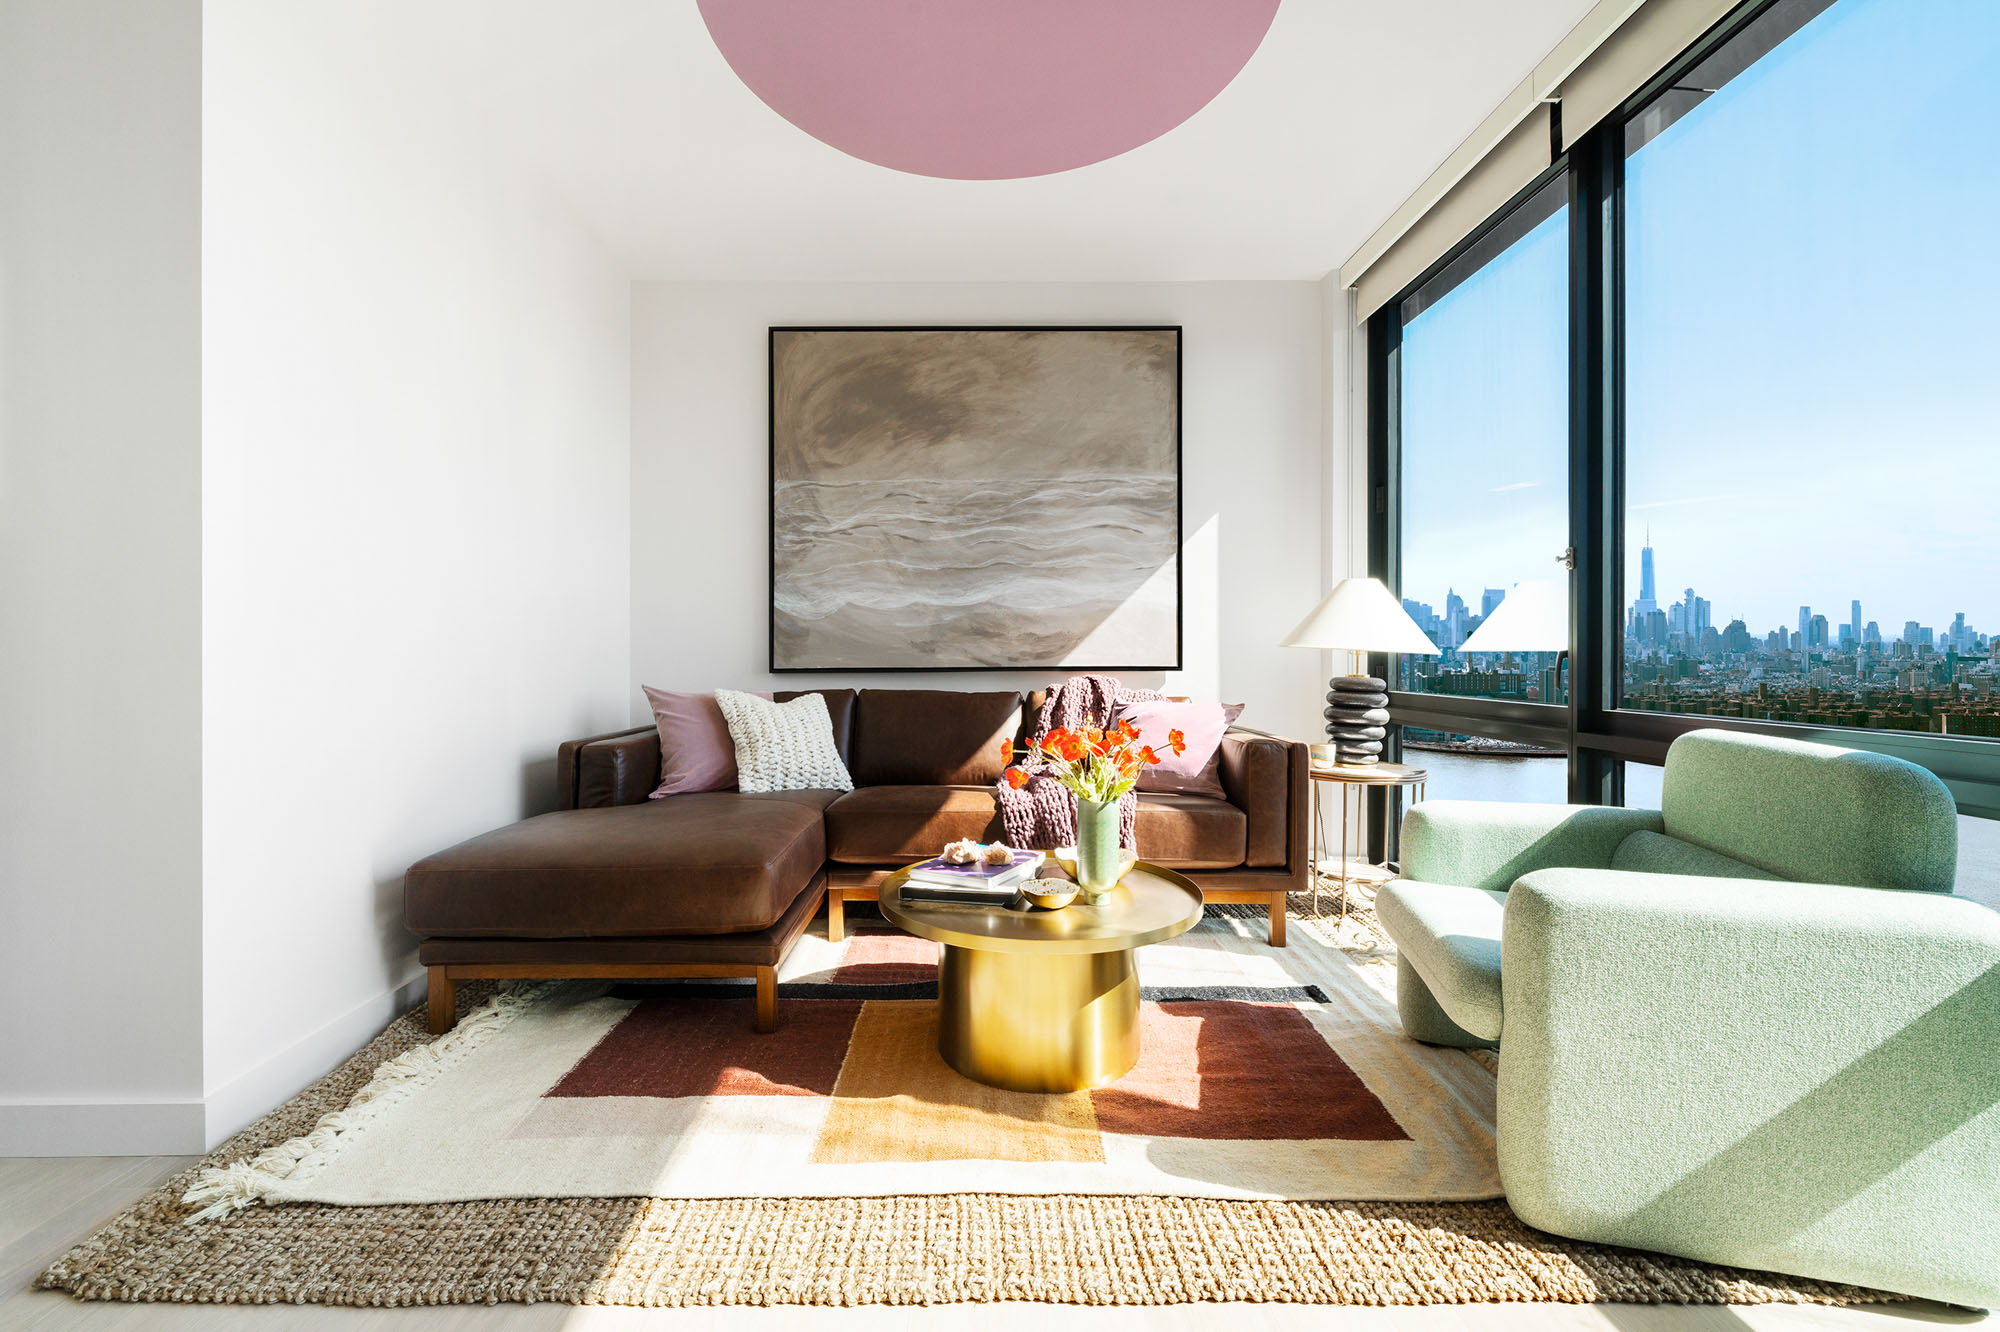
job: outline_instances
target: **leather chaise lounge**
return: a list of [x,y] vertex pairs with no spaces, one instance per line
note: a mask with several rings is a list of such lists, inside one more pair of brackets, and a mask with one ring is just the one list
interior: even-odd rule
[[[660,733],[650,726],[565,742],[558,751],[559,809],[474,838],[416,863],[406,875],[405,922],[420,939],[420,960],[429,970],[429,1029],[439,1033],[455,1023],[455,983],[474,978],[752,978],[759,1031],[776,1026],[776,968],[826,901],[830,939],[842,937],[844,902],[871,899],[887,874],[959,837],[993,840],[1002,835],[995,793],[1002,738],[1023,739],[1042,702],[1040,693],[868,689],[821,691],[855,789],[748,794],[732,790],[649,798],[661,771]],[[1231,729],[1223,739],[1218,767],[1226,797],[1142,793],[1135,837],[1142,857],[1188,874],[1210,900],[1265,903],[1274,947],[1284,944],[1285,893],[1307,887],[1307,747],[1245,729]]]

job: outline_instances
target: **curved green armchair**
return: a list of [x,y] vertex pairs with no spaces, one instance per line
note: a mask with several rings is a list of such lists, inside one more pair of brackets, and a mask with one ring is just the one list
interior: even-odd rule
[[1409,1036],[1436,1044],[1500,1046],[1499,1166],[1510,1205],[1529,1224],[1571,1237],[1864,1285],[1973,1306],[2000,1304],[2000,914],[1950,894],[1956,865],[1956,809],[1932,774],[1890,757],[1711,729],[1682,736],[1668,751],[1661,811],[1437,801],[1416,805],[1403,822],[1404,878],[1383,889],[1377,911],[1399,948],[1398,1005]]

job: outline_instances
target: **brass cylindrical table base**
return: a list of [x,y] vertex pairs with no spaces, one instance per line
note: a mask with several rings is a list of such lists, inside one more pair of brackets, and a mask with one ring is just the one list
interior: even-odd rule
[[1131,949],[1086,953],[1007,952],[944,945],[939,972],[939,1051],[948,1064],[966,1077],[1000,1088],[1035,1093],[1067,1092],[1103,1085],[1131,1070],[1140,1051],[1140,990]]

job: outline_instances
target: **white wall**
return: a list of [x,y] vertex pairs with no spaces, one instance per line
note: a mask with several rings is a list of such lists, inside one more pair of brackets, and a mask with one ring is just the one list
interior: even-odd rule
[[180,1149],[201,1130],[199,473],[200,6],[197,0],[9,0],[0,6],[0,1015],[0,1153]]
[[203,273],[204,1029],[209,1138],[230,1131],[319,1074],[382,1025],[415,975],[414,940],[401,929],[401,872],[421,855],[552,805],[554,748],[561,739],[622,723],[628,711],[629,286],[590,239],[492,162],[477,105],[477,70],[452,72],[479,20],[474,0],[408,6],[397,0],[212,0],[206,7]]
[[[1126,672],[1127,679],[1178,694],[1246,703],[1243,724],[1308,738],[1318,737],[1324,685],[1320,654],[1274,646],[1324,592],[1322,512],[1326,505],[1323,292],[1315,282],[1141,284],[862,284],[644,283],[633,292],[632,547],[632,659],[635,681],[686,690],[838,684],[944,688],[1039,687],[1063,672],[771,676],[768,671],[768,540],[767,327],[774,324],[968,323],[1182,324],[1183,334],[1184,669],[1174,674]],[[638,722],[650,718],[635,690],[629,715]]]

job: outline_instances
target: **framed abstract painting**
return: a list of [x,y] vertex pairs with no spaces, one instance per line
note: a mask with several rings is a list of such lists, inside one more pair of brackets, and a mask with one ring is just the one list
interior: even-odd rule
[[1177,327],[772,327],[770,331],[771,599],[770,642],[772,671],[1035,669],[1171,670],[1181,664],[1181,330]]

